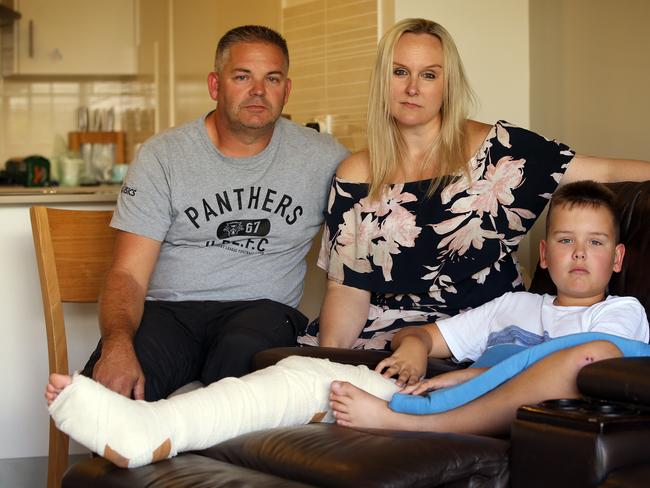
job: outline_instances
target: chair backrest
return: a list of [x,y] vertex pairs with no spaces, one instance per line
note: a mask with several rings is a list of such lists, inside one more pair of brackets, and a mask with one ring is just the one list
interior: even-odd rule
[[[43,301],[50,373],[69,373],[67,347],[63,310],[63,302],[97,302],[103,279],[111,263],[116,231],[109,227],[112,211],[91,211],[61,210],[35,206],[30,209],[30,214]],[[54,422],[50,420],[47,488],[60,487],[63,475],[67,467],[69,441],[68,436],[57,429]]]
[[109,226],[112,211],[64,210],[35,206],[30,209],[32,228],[40,279],[45,318],[50,373],[68,373],[67,343],[66,339],[62,303],[67,302],[97,302],[104,275],[110,266],[116,231]]

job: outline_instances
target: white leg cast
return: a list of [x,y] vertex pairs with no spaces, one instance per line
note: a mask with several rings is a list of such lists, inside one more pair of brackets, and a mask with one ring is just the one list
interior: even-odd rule
[[305,424],[315,419],[332,421],[329,405],[329,391],[331,382],[335,380],[347,381],[387,401],[397,390],[393,382],[362,366],[343,365],[326,360],[294,356],[281,361],[276,365],[239,378],[227,378],[204,388],[153,403],[130,400],[85,377],[77,375],[49,407],[50,413],[58,428],[85,446],[120,466],[135,467],[171,457],[182,451],[205,448],[238,435],[267,428]]
[[76,374],[72,382],[57,397],[48,408],[50,414],[58,428],[86,447],[122,467],[136,467],[177,455],[171,440],[171,433],[167,424],[159,415],[163,409],[155,407],[164,402],[150,403],[132,400],[107,389],[100,384],[84,376]]

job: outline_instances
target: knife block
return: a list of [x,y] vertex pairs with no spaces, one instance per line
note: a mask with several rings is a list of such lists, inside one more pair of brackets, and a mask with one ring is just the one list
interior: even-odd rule
[[69,132],[68,137],[68,146],[70,150],[79,152],[81,145],[86,143],[95,144],[115,144],[115,164],[122,164],[126,163],[125,140],[125,132],[121,131],[110,132],[100,131],[95,131],[77,132]]

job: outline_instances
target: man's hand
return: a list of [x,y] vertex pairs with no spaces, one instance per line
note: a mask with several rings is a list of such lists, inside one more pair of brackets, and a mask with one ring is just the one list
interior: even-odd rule
[[132,341],[142,319],[145,297],[150,277],[159,254],[161,242],[124,231],[117,231],[114,248],[113,262],[107,273],[99,302],[99,321],[102,338],[102,349],[101,356],[93,369],[93,378],[108,388],[127,397],[133,397],[139,400],[144,398],[145,377],[134,350]]
[[465,369],[447,372],[422,381],[416,384],[407,385],[401,392],[407,394],[419,395],[434,390],[451,387],[465,382],[484,372],[488,368],[467,368]]
[[144,400],[144,395],[145,377],[134,351],[132,344],[123,340],[122,342],[104,342],[102,345],[102,353],[100,358],[95,365],[93,372],[93,378],[106,387],[120,394],[130,398],[133,393],[133,397],[137,400]]
[[397,376],[396,385],[401,388],[419,383],[425,374],[427,366],[427,346],[420,340],[416,337],[406,337],[400,342],[400,346],[395,350],[391,356],[383,360],[376,366],[375,370],[387,378]]

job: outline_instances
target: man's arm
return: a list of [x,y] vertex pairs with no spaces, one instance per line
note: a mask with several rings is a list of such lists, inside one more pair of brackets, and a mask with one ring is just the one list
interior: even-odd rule
[[145,378],[134,351],[133,338],[142,318],[145,297],[149,281],[159,254],[161,242],[126,232],[118,231],[115,243],[113,260],[105,280],[99,303],[99,317],[102,340],[102,349],[101,356],[93,369],[93,378],[108,388],[128,397],[132,394],[137,399],[144,399],[144,390]]
[[444,358],[450,358],[452,354],[436,323],[419,326],[406,327],[395,334],[391,343],[393,354],[379,363],[375,370],[388,378],[398,375],[396,383],[398,387],[412,386],[419,382],[426,373],[427,363],[427,357]]
[[319,345],[325,347],[351,348],[361,332],[367,320],[370,304],[370,292],[352,287],[328,280],[326,291],[320,314],[319,339]]

